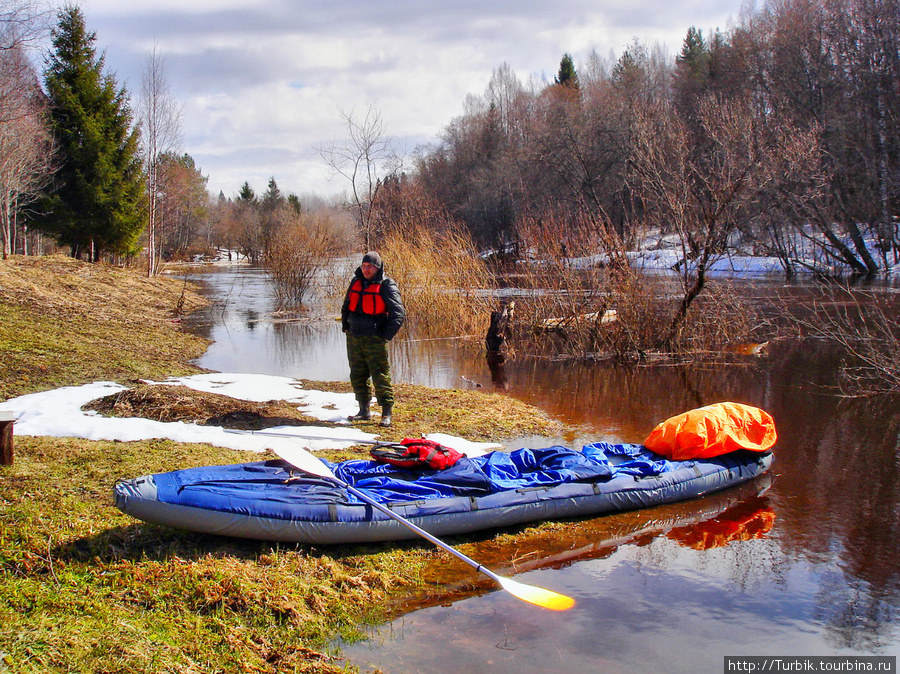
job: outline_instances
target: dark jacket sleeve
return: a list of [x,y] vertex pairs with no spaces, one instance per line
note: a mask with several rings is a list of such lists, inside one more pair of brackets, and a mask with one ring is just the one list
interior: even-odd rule
[[342,330],[346,333],[349,329],[349,306],[350,292],[349,292],[353,282],[351,281],[344,298],[341,310],[341,318]]
[[387,317],[381,325],[380,336],[388,341],[392,340],[405,321],[406,314],[397,284],[391,278],[385,278],[381,286],[381,295],[385,303]]

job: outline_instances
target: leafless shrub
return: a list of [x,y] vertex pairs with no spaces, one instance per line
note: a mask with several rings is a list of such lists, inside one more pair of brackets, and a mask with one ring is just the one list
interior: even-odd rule
[[276,298],[282,305],[300,304],[310,289],[317,274],[329,266],[332,260],[343,251],[344,245],[338,231],[327,218],[322,217],[298,215],[284,223],[271,235],[271,243],[263,259],[263,264],[273,284]]
[[865,396],[900,392],[900,327],[896,302],[892,303],[885,295],[873,292],[855,290],[843,285],[828,285],[812,303],[809,314],[791,317],[806,335],[815,338],[826,339],[838,345],[846,354],[840,374],[840,383],[845,394],[852,396]]
[[490,322],[491,300],[494,279],[487,266],[479,255],[470,235],[441,208],[416,190],[400,184],[386,190],[386,199],[380,204],[376,217],[385,233],[381,248],[388,265],[388,274],[396,280],[401,290],[409,324],[420,336],[472,336],[482,339]]
[[675,315],[682,310],[681,287],[677,279],[644,274],[629,266],[610,229],[584,218],[545,218],[521,223],[517,231],[524,248],[529,250],[531,261],[516,279],[516,286],[528,289],[528,297],[517,303],[516,314],[518,330],[514,332],[518,351],[552,351],[556,354],[575,357],[600,356],[622,360],[645,359],[652,353],[684,356],[722,350],[728,344],[746,338],[756,322],[755,313],[729,285],[717,282],[707,282],[706,291],[689,309],[676,339],[671,338],[671,328]]
[[640,359],[658,348],[670,320],[665,304],[665,284],[659,279],[655,279],[626,266],[611,269],[605,278],[610,309],[615,311],[615,320],[599,327],[594,337],[597,352],[613,354],[619,360]]
[[517,223],[516,234],[520,249],[527,258],[517,265],[515,285],[527,294],[517,303],[516,336],[522,350],[542,350],[547,343],[563,342],[565,351],[590,352],[594,326],[601,320],[608,303],[604,268],[610,258],[602,253],[603,231],[587,218],[570,218],[557,214],[524,218]]
[[762,319],[739,286],[725,280],[716,279],[708,282],[705,293],[691,306],[682,330],[675,345],[678,352],[699,354],[712,352],[718,354],[729,347],[751,341],[756,337],[757,330],[762,324]]
[[27,206],[37,198],[49,180],[53,170],[52,137],[49,125],[47,107],[39,86],[35,69],[27,56],[21,31],[26,20],[22,15],[25,9],[10,7],[0,13],[0,255],[5,259],[18,248],[16,239],[21,238],[21,252],[28,254],[26,231],[20,219]]

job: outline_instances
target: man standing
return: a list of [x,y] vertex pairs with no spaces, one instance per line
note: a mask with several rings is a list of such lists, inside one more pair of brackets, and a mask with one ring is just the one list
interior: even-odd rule
[[380,426],[391,426],[394,399],[387,348],[387,343],[395,336],[405,320],[405,312],[397,285],[394,281],[385,275],[384,265],[378,252],[370,251],[364,255],[361,266],[357,269],[345,297],[342,308],[342,327],[347,336],[347,351],[350,368],[350,380],[359,405],[358,413],[347,418],[352,421],[371,419],[370,409],[371,391],[369,385],[370,376],[374,386],[376,399],[382,410]]

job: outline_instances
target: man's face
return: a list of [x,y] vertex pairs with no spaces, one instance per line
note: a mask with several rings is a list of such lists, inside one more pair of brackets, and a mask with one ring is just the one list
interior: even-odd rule
[[364,262],[361,266],[362,273],[367,280],[372,280],[378,271],[378,268],[374,265],[368,262]]

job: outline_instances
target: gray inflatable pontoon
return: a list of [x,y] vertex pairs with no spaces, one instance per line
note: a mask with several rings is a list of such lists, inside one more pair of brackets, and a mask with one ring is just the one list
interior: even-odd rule
[[[437,537],[553,519],[583,517],[642,508],[695,498],[743,483],[765,473],[773,463],[773,454],[739,451],[716,458],[677,462],[667,461],[639,445],[593,443],[580,452],[562,447],[496,452],[474,459],[464,458],[446,470],[403,469],[371,461],[349,461],[329,465],[337,476]],[[189,469],[119,481],[113,490],[117,508],[145,522],[204,533],[273,541],[337,544],[400,540],[416,537],[410,530],[326,479],[305,475],[282,460]]]

